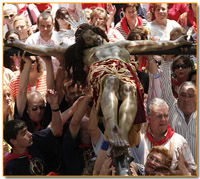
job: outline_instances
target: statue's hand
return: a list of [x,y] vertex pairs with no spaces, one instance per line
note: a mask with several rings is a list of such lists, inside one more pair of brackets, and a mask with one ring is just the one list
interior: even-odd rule
[[5,40],[4,38],[4,45],[7,47],[17,47],[17,44],[23,43],[21,41],[13,37],[10,37],[11,40]]

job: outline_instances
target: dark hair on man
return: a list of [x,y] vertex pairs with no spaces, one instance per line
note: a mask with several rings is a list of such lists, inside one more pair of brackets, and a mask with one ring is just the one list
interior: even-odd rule
[[41,19],[45,19],[45,20],[49,18],[50,16],[52,20],[53,23],[53,18],[50,12],[46,10],[41,13],[40,14],[37,19],[37,25],[39,25],[40,18]]
[[101,36],[107,41],[109,41],[104,31],[98,27],[90,25],[86,23],[82,24],[81,24],[76,31],[75,35],[75,39],[76,43],[70,46],[65,52],[65,68],[68,74],[72,77],[73,85],[77,83],[78,85],[82,85],[84,88],[87,84],[87,79],[86,81],[87,73],[84,69],[84,67],[83,56],[84,56],[83,51],[88,48],[85,45],[84,39],[82,37],[83,33],[87,31],[89,29]]
[[15,119],[16,120],[11,120],[5,123],[4,130],[4,138],[6,142],[12,146],[11,142],[10,144],[10,139],[16,139],[18,132],[24,128],[25,126],[26,128],[26,124],[23,120]]
[[123,12],[127,11],[126,10],[126,8],[131,7],[136,7],[137,12],[138,11],[139,5],[138,3],[127,3],[123,5]]

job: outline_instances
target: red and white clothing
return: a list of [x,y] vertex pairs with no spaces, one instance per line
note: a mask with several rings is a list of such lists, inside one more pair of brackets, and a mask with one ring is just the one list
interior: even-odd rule
[[[121,22],[119,22],[115,25],[115,29],[119,30],[119,31],[122,35],[124,38],[125,39],[127,39],[129,33],[131,29],[128,27],[128,25],[126,17],[123,18],[119,21]],[[142,18],[138,17],[136,17],[136,22],[135,27],[138,26],[142,26]]]
[[184,137],[179,134],[174,132],[173,129],[172,130],[170,126],[168,126],[168,130],[165,135],[165,138],[160,141],[156,142],[153,141],[153,136],[149,128],[148,127],[147,133],[140,133],[140,136],[141,140],[138,147],[133,146],[135,147],[129,149],[131,153],[131,154],[137,161],[139,163],[144,165],[146,162],[147,157],[152,147],[156,145],[160,145],[165,147],[170,151],[173,156],[172,165],[171,164],[171,169],[175,169],[177,167],[176,164],[177,159],[179,156],[177,148],[179,147],[182,150],[185,160],[190,168],[194,170],[196,170],[196,165],[189,146],[187,142]]
[[161,76],[162,94],[162,98],[165,100],[169,107],[169,122],[174,131],[182,135],[187,141],[190,147],[195,160],[196,160],[196,152],[197,138],[196,140],[197,133],[197,129],[196,124],[197,126],[196,120],[197,122],[197,111],[194,111],[191,115],[189,119],[189,123],[187,124],[183,113],[178,106],[177,101],[177,100],[173,95],[172,89],[171,86],[171,62],[165,61],[163,61],[160,67],[161,67]]
[[4,74],[3,81],[4,79],[3,84],[7,86],[8,86],[10,82],[14,75],[14,72],[12,71],[8,68],[3,67],[3,76]]
[[110,43],[111,42],[115,42],[121,40],[125,40],[121,33],[117,30],[113,28],[108,28],[107,31],[107,35]]
[[[37,81],[36,84],[34,92],[35,91],[39,91],[40,93],[45,94],[46,94],[47,89],[46,80],[46,71],[42,72],[42,73],[40,77]],[[19,89],[20,73],[19,71],[15,76],[14,74],[14,76],[10,82],[9,86],[11,90],[11,92],[14,98],[16,99]],[[33,91],[33,88],[32,89],[28,83],[27,93],[28,92],[29,92]]]
[[[23,5],[22,3],[22,7],[18,10],[18,14],[20,14],[22,16],[27,18],[29,23],[30,28],[32,25],[33,25],[31,21],[31,18],[32,18],[33,23],[35,24],[37,23],[37,19],[40,14],[40,13],[36,5],[32,4],[25,4]],[[29,15],[27,8],[29,8],[30,13],[30,15]],[[29,16],[32,15],[31,16],[31,17]]]

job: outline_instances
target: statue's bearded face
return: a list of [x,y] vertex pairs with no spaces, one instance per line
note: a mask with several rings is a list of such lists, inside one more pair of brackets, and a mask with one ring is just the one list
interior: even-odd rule
[[92,47],[99,46],[103,44],[103,38],[99,35],[92,31],[92,30],[89,29],[87,30],[83,33],[82,37],[87,47]]

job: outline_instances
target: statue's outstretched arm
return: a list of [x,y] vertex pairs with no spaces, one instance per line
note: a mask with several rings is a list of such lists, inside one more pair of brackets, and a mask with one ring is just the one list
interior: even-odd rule
[[6,47],[15,47],[28,52],[39,56],[50,56],[59,57],[63,57],[64,55],[65,50],[69,47],[68,46],[64,46],[60,45],[52,46],[36,45],[26,44],[18,39],[12,38],[12,40],[10,41],[4,42]]
[[156,52],[162,51],[162,52],[166,50],[173,49],[177,47],[186,46],[184,45],[190,46],[194,43],[190,41],[187,41],[186,38],[188,36],[182,36],[177,39],[178,40],[172,41],[154,41],[150,40],[132,41],[126,41],[127,45],[126,47],[130,54],[138,54],[148,52],[152,52],[153,55],[155,51]]

